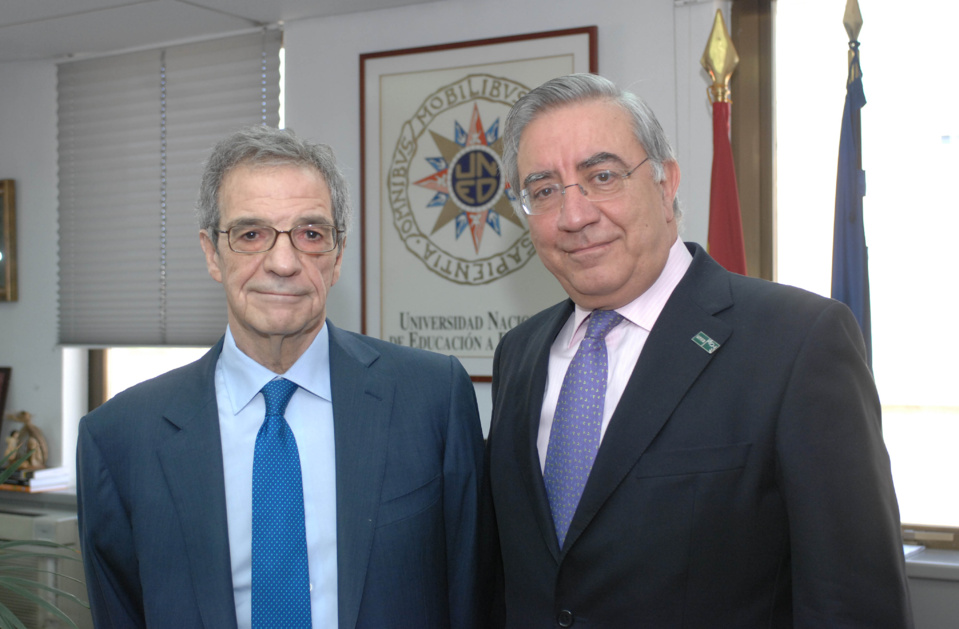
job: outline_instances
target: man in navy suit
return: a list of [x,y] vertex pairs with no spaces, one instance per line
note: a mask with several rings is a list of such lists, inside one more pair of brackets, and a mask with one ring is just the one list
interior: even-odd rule
[[[472,382],[455,358],[396,346],[336,328],[325,318],[328,293],[339,277],[351,211],[346,183],[329,148],[298,139],[290,132],[255,126],[219,142],[206,166],[199,199],[200,240],[211,276],[225,287],[229,323],[224,337],[200,360],[123,392],[81,420],[78,450],[78,498],[82,549],[93,616],[98,627],[250,627],[257,612],[253,512],[254,445],[266,411],[262,387],[280,376],[297,385],[283,415],[295,439],[301,468],[304,526],[309,582],[302,582],[314,628],[472,627],[481,614],[478,499],[482,473],[482,437]],[[273,566],[285,577],[286,565]]]
[[[520,193],[537,253],[571,298],[515,327],[503,339],[494,358],[492,423],[488,446],[492,498],[501,550],[503,611],[507,627],[647,628],[806,627],[911,627],[897,503],[880,425],[880,405],[855,319],[843,304],[792,288],[726,272],[698,246],[681,242],[677,230],[679,169],[664,132],[644,102],[597,75],[574,75],[555,79],[531,91],[514,105],[505,125],[504,162],[511,186]],[[596,386],[588,391],[564,382],[596,317],[618,321],[600,342],[606,376],[585,378]],[[575,398],[595,400],[601,390],[593,424],[574,419],[591,415]],[[576,485],[574,468],[586,467],[586,479]]]

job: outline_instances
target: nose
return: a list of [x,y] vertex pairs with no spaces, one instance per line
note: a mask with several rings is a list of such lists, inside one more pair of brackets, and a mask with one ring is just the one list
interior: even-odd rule
[[584,197],[588,196],[587,193],[581,184],[577,183],[575,183],[564,186],[561,192],[563,196],[562,205],[560,209],[562,210],[567,200],[568,196],[567,192],[569,188],[574,186],[578,188],[582,196]]
[[[584,188],[578,182],[564,187],[563,191],[563,204],[559,210],[558,224],[559,228],[566,231],[577,231],[598,220],[599,213],[597,208],[590,200]],[[579,194],[571,193],[568,189],[575,186],[579,189]]]
[[[279,231],[273,247],[265,253],[264,265],[266,269],[278,275],[285,276],[292,275],[300,266],[300,259],[297,251],[293,245],[291,231]],[[288,238],[282,238],[283,234]]]

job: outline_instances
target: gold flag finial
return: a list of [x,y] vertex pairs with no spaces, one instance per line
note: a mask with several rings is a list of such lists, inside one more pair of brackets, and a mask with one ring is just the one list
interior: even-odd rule
[[713,27],[700,63],[708,72],[712,80],[712,85],[707,89],[711,102],[730,102],[729,81],[739,61],[739,57],[727,30],[721,10],[717,9]]
[[847,0],[843,22],[850,41],[857,41],[863,22],[862,16],[860,10],[858,0]]
[[848,65],[848,69],[847,84],[851,84],[855,80],[861,77],[861,70],[858,59],[858,49],[859,45],[858,38],[860,32],[863,24],[863,20],[859,7],[858,0],[847,0],[843,21],[845,29],[849,38]]

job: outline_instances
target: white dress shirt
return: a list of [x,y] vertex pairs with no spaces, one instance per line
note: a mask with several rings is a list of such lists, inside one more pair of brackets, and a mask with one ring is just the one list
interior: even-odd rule
[[[650,332],[670,296],[690,265],[692,256],[678,237],[670,249],[665,267],[653,285],[635,300],[616,310],[625,318],[607,334],[608,378],[601,431],[601,440],[605,433],[611,417],[623,393]],[[562,383],[568,368],[586,333],[587,326],[583,324],[592,312],[577,305],[551,346],[548,368],[547,384],[542,405],[537,443],[541,469],[545,469],[545,462],[550,433]]]
[[235,605],[239,629],[251,628],[252,469],[256,437],[265,416],[265,401],[259,389],[279,375],[298,385],[286,409],[284,415],[296,439],[302,471],[306,531],[311,589],[312,627],[337,627],[337,579],[335,457],[332,401],[331,395],[328,328],[325,324],[309,348],[285,374],[276,374],[253,360],[237,348],[233,335],[228,327],[215,374],[215,380],[223,456],[228,528]]

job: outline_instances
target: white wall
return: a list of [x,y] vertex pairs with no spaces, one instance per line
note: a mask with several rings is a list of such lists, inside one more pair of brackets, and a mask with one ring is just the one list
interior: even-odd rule
[[[593,25],[598,26],[599,73],[636,92],[649,102],[667,132],[683,155],[706,157],[705,179],[700,165],[690,174],[684,169],[680,194],[686,208],[686,238],[704,242],[711,156],[711,119],[706,98],[707,82],[698,63],[711,28],[715,7],[729,3],[710,1],[676,7],[673,0],[609,0],[599,5],[579,0],[447,0],[442,2],[293,23],[286,27],[286,125],[302,135],[330,144],[343,162],[358,206],[360,168],[359,55],[363,53]],[[346,254],[341,282],[329,309],[330,317],[342,327],[360,330],[360,284],[344,280],[360,277],[359,232],[356,228]],[[679,45],[690,47],[678,54]],[[698,34],[689,33],[695,24]],[[698,90],[689,86],[698,83]]]
[[[705,242],[711,148],[710,115],[705,99],[706,80],[699,63],[716,8],[722,5],[728,18],[728,0],[609,0],[599,5],[573,0],[448,0],[420,5],[288,24],[286,28],[286,121],[299,134],[332,145],[341,159],[357,203],[359,199],[359,55],[363,53],[582,26],[598,25],[599,72],[648,99],[676,147],[684,171],[680,192],[685,208],[685,239]],[[20,301],[0,304],[0,365],[14,367],[6,411],[29,410],[49,438],[54,463],[72,464],[75,436],[71,428],[86,402],[84,353],[57,348],[57,188],[56,165],[56,65],[52,62],[0,63],[0,177],[17,180]],[[341,280],[332,294],[329,315],[339,326],[360,330],[360,285],[359,232],[357,228],[348,247]],[[489,423],[489,384],[478,384],[477,391],[484,423]],[[68,426],[61,433],[61,417]]]
[[[717,7],[724,9],[728,24],[728,1],[608,0],[600,5],[579,0],[448,0],[440,2],[289,24],[286,29],[286,125],[302,135],[331,145],[343,163],[358,207],[360,186],[359,55],[364,53],[594,25],[598,26],[599,73],[639,94],[649,102],[675,146],[683,171],[680,195],[684,208],[684,239],[705,243],[712,148],[710,110],[706,96],[707,78],[699,63]],[[341,327],[357,331],[361,328],[360,230],[355,228],[346,250],[342,274],[328,309],[329,317]],[[476,390],[485,430],[488,426],[491,407],[489,385],[480,383]]]
[[[58,463],[61,449],[61,352],[57,344],[57,229],[56,126],[56,67],[50,62],[0,63],[0,179],[14,179],[16,187],[19,301],[15,302],[0,302],[0,365],[13,368],[6,408],[7,413],[26,410],[33,414],[33,422],[44,431],[53,457]],[[3,429],[6,433],[20,425],[4,422]]]
[[[417,6],[288,24],[287,31],[287,123],[301,134],[331,144],[340,156],[358,201],[359,183],[359,53],[590,25],[599,26],[599,72],[639,93],[650,102],[675,145],[684,176],[680,191],[685,209],[685,239],[705,243],[711,154],[711,119],[705,97],[706,78],[698,63],[717,7],[723,7],[728,22],[728,0],[609,0],[601,5],[577,0],[448,0]],[[0,178],[17,180],[20,300],[13,303],[0,303],[0,366],[14,367],[6,411],[28,410],[49,438],[55,462],[71,465],[76,434],[70,429],[85,403],[84,352],[57,348],[57,187],[56,164],[56,68],[53,62],[0,63]],[[333,294],[329,314],[340,326],[357,331],[360,327],[359,242],[349,246],[341,280]],[[916,590],[917,627],[952,627],[949,613],[941,613],[955,597],[955,583],[942,582],[939,590],[923,598]],[[489,418],[489,385],[479,385],[478,394],[484,420]],[[68,426],[61,432],[61,416]]]

